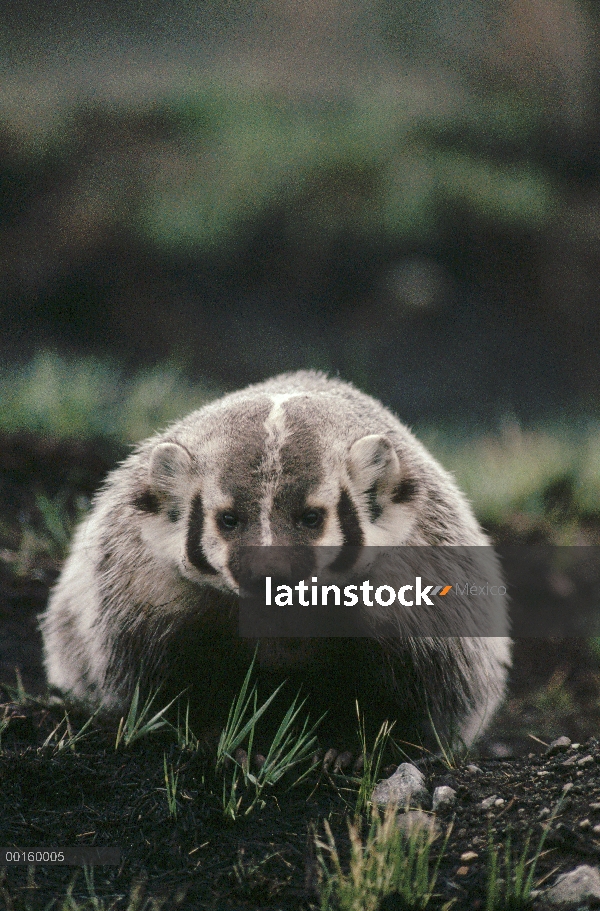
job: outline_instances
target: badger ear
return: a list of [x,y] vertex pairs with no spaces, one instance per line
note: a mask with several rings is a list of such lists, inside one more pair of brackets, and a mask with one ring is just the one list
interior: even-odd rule
[[409,502],[416,495],[417,483],[403,472],[398,456],[390,440],[385,435],[368,435],[355,442],[351,447],[348,458],[348,472],[358,495],[364,497],[372,521],[376,521],[387,504],[392,503],[396,504]]
[[388,438],[382,435],[368,435],[356,441],[352,446],[349,453],[348,468],[350,476],[358,491],[364,493],[374,484],[387,487],[390,482],[395,483],[400,477],[400,465],[397,454]]
[[173,442],[165,442],[157,445],[151,453],[148,475],[151,488],[158,492],[170,493],[180,486],[191,470],[192,460],[188,451],[180,445]]

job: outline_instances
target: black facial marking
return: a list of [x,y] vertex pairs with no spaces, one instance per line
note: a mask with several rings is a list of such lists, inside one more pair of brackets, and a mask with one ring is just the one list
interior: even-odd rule
[[169,508],[167,512],[167,516],[170,522],[175,523],[178,521],[181,515],[180,510],[178,506],[173,505]]
[[160,503],[158,498],[151,490],[147,489],[138,494],[138,495],[133,502],[133,506],[137,509],[143,512],[156,515],[160,512]]
[[344,546],[357,547],[361,547],[365,541],[357,511],[346,489],[342,488],[339,500],[337,506],[337,513],[343,537],[343,542]]
[[215,575],[218,573],[207,560],[202,549],[201,539],[202,539],[204,519],[203,504],[201,495],[197,493],[193,500],[189,520],[187,536],[187,556],[191,563],[202,572],[208,574]]
[[329,568],[334,572],[347,572],[353,567],[359,556],[361,548],[364,542],[364,538],[357,511],[346,489],[342,488],[337,506],[337,513],[343,537],[343,545],[339,553]]
[[411,502],[417,494],[418,490],[418,484],[415,479],[406,477],[393,490],[391,499],[394,504],[398,504]]
[[374,481],[365,494],[367,499],[367,503],[370,517],[372,522],[375,522],[380,516],[383,510],[378,498],[377,484]]

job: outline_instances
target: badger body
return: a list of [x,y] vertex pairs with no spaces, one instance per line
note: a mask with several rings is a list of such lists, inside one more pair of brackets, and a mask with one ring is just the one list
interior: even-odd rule
[[[115,714],[124,713],[138,682],[148,693],[159,685],[163,702],[186,689],[197,728],[219,722],[242,682],[258,643],[238,636],[239,548],[249,545],[357,547],[409,545],[488,546],[489,542],[452,479],[394,414],[347,383],[310,371],[283,375],[218,399],[144,442],[110,474],[75,535],[72,547],[41,622],[48,684],[74,701]],[[396,722],[398,736],[419,737],[432,719],[438,732],[457,734],[467,745],[483,732],[503,696],[510,657],[505,601],[496,597],[493,606],[501,634],[493,636],[413,635],[377,638],[260,639],[255,666],[265,691],[284,679],[302,686],[313,716],[326,710],[334,728],[356,728],[356,700],[375,729],[385,717]],[[461,600],[454,599],[452,611],[469,610]]]

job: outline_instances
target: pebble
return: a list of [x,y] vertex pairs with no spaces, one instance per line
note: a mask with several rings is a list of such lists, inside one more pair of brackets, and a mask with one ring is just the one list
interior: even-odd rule
[[600,812],[600,802],[592,802],[594,803],[590,803],[589,807],[592,812]]
[[577,761],[577,766],[587,766],[593,764],[594,760],[593,756],[588,754]]
[[560,764],[564,767],[567,767],[574,766],[576,761],[576,757],[572,756]]
[[572,745],[569,737],[562,736],[552,741],[544,753],[548,756],[552,756],[560,752],[564,752]]
[[586,831],[590,829],[591,827],[591,823],[588,817],[579,822],[579,827],[582,831]]
[[539,820],[540,819],[544,819],[550,816],[551,812],[550,809],[545,807],[541,809],[538,815]]
[[575,751],[579,750],[581,748],[581,744],[579,743],[574,743],[571,745],[571,749]]
[[473,851],[468,851],[461,854],[460,859],[461,863],[468,863],[473,861],[477,859],[479,855]]
[[504,806],[506,801],[502,798],[497,798],[494,802],[494,806],[499,808],[500,807]]
[[425,780],[423,774],[412,763],[401,763],[392,776],[381,781],[375,786],[371,799],[373,803],[384,806],[394,804],[400,807],[419,806],[429,801],[429,794],[425,786]]
[[501,741],[497,741],[489,744],[488,747],[491,756],[496,759],[509,759],[514,757],[514,750],[507,744]]
[[496,794],[482,800],[480,806],[482,810],[487,810],[491,809],[494,805],[497,798]]
[[459,876],[466,876],[469,872],[469,867],[467,866],[462,866],[457,869],[457,871],[456,875]]
[[547,902],[556,907],[573,907],[591,899],[595,901],[600,900],[600,874],[597,868],[586,865],[582,865],[567,873],[560,875],[552,886],[544,892],[544,898]]
[[474,775],[483,774],[483,770],[478,766],[474,764],[470,764],[466,766],[466,770],[470,775]]
[[456,790],[449,786],[437,786],[433,793],[432,804],[432,808],[434,812],[442,811],[449,808],[455,804],[456,800]]
[[600,835],[600,825],[595,825],[592,830],[595,835]]

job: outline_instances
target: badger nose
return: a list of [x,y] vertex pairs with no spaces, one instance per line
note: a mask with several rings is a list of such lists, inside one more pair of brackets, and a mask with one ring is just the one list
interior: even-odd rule
[[245,548],[240,557],[240,585],[242,589],[253,592],[258,590],[263,591],[266,577],[270,577],[273,585],[293,585],[305,578],[312,572],[314,565],[314,556],[310,547],[297,547],[258,546]]

